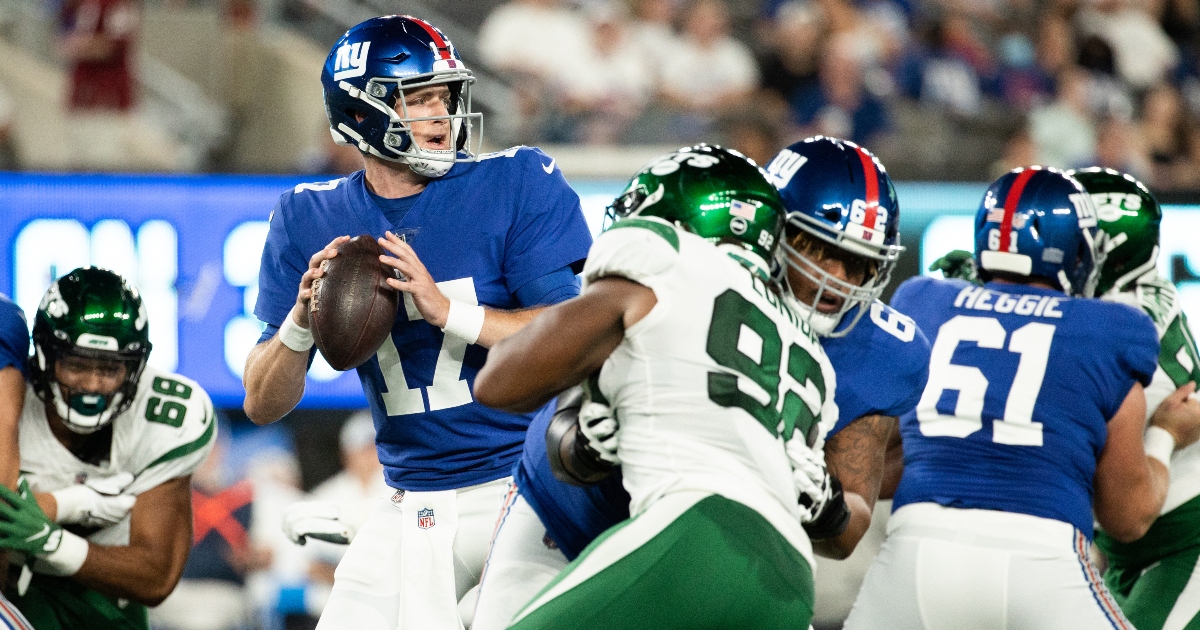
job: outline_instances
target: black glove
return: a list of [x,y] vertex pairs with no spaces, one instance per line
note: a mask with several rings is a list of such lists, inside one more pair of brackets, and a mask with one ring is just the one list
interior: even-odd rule
[[606,460],[597,449],[593,448],[580,429],[579,412],[585,404],[597,404],[586,401],[582,386],[575,386],[559,394],[557,409],[547,428],[545,439],[551,469],[556,478],[565,483],[578,486],[594,485],[604,479],[616,469],[616,464]]
[[848,526],[851,514],[845,502],[842,487],[837,478],[829,475],[831,494],[819,511],[811,521],[803,524],[804,528],[811,540],[821,540],[834,538],[842,534]]

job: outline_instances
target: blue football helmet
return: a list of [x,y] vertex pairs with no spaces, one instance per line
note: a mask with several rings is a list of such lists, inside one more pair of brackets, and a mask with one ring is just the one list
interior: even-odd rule
[[[781,249],[784,260],[780,268],[798,273],[817,287],[816,295],[806,303],[799,303],[819,335],[839,337],[849,333],[867,308],[885,290],[901,251],[899,228],[899,205],[893,185],[883,166],[873,154],[851,142],[817,135],[793,144],[780,152],[766,167],[769,177],[780,191],[788,217],[785,240]],[[832,276],[816,263],[830,255],[841,258],[849,268],[852,263],[862,268],[864,280],[860,285]],[[823,313],[818,308],[824,298],[829,302],[841,300],[837,312]],[[838,329],[843,318],[854,306],[859,306],[853,320]],[[841,251],[830,252],[829,245]]]
[[975,260],[984,281],[998,274],[1022,277],[1040,277],[1073,296],[1091,297],[1094,292],[1101,263],[1098,259],[1096,246],[1097,220],[1093,202],[1078,181],[1057,169],[1033,166],[1014,170],[998,178],[986,192],[975,219]]
[[[356,146],[363,152],[388,161],[407,163],[414,172],[429,177],[439,177],[448,172],[455,162],[473,161],[478,152],[482,131],[482,114],[471,112],[471,88],[474,78],[449,40],[428,22],[409,16],[383,16],[365,21],[348,30],[333,46],[323,66],[322,79],[325,106],[332,136],[337,143]],[[444,84],[451,90],[447,116],[413,117],[403,92],[427,86]],[[426,120],[449,120],[447,150],[422,149],[413,139],[411,123]]]

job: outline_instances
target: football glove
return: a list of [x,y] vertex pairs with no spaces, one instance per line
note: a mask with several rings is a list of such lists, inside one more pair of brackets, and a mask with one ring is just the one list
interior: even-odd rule
[[841,534],[849,524],[850,512],[845,503],[840,482],[828,471],[822,453],[807,446],[804,441],[796,439],[788,442],[786,449],[793,468],[793,475],[798,491],[798,502],[802,525],[812,540],[833,538]]
[[[588,486],[599,482],[609,475],[617,466],[611,459],[616,459],[615,452],[609,454],[610,458],[604,458],[582,433],[581,411],[591,405],[597,405],[590,408],[591,418],[598,422],[611,415],[605,405],[588,402],[582,386],[575,386],[559,394],[555,413],[547,428],[545,437],[548,457],[551,469],[556,478],[565,483],[578,486]],[[615,449],[615,437],[610,437],[614,442]]]
[[929,271],[942,271],[945,278],[962,279],[976,284],[980,283],[973,253],[962,250],[953,250],[935,261],[929,266]]
[[100,528],[109,526],[119,522],[130,512],[136,500],[134,495],[121,494],[123,490],[133,481],[134,476],[126,471],[110,477],[104,478],[90,478],[83,484],[72,485],[49,493],[55,498],[57,505],[55,521],[60,524],[75,524],[90,528]]
[[284,512],[283,529],[288,538],[294,543],[304,545],[309,537],[336,544],[349,544],[356,533],[354,528],[340,520],[340,510],[336,504],[320,501],[301,501],[293,504]]
[[0,548],[9,549],[35,558],[34,571],[61,576],[73,575],[82,565],[88,552],[88,543],[78,536],[64,530],[47,516],[38,505],[24,478],[19,481],[19,493],[0,483]]
[[594,450],[597,456],[615,467],[621,463],[617,450],[619,425],[611,408],[601,403],[585,400],[580,408],[578,421],[580,427],[579,431],[586,440],[587,445]]

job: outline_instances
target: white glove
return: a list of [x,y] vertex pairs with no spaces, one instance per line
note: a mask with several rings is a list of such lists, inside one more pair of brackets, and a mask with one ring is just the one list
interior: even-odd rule
[[831,478],[825,463],[823,453],[807,446],[802,439],[794,439],[787,442],[786,449],[793,471],[793,476],[798,492],[798,503],[801,516],[800,520],[801,524],[811,522],[819,516],[832,497],[833,492]]
[[583,404],[579,413],[580,432],[586,439],[589,446],[594,449],[601,459],[614,465],[621,465],[617,450],[619,425],[610,407],[601,403],[588,401]]
[[354,528],[340,520],[340,509],[336,504],[322,501],[303,501],[292,504],[285,512],[283,519],[283,531],[294,544],[305,545],[308,537],[337,544],[349,544],[355,533]]
[[135,504],[136,496],[122,493],[134,480],[134,475],[125,471],[109,477],[90,478],[83,484],[74,485],[51,492],[57,504],[55,522],[61,524],[74,524],[89,527],[108,527],[123,520]]

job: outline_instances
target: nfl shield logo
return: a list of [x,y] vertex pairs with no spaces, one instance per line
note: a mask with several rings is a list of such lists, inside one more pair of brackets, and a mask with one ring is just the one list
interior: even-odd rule
[[431,529],[435,524],[433,509],[425,508],[418,511],[418,527],[422,529]]

